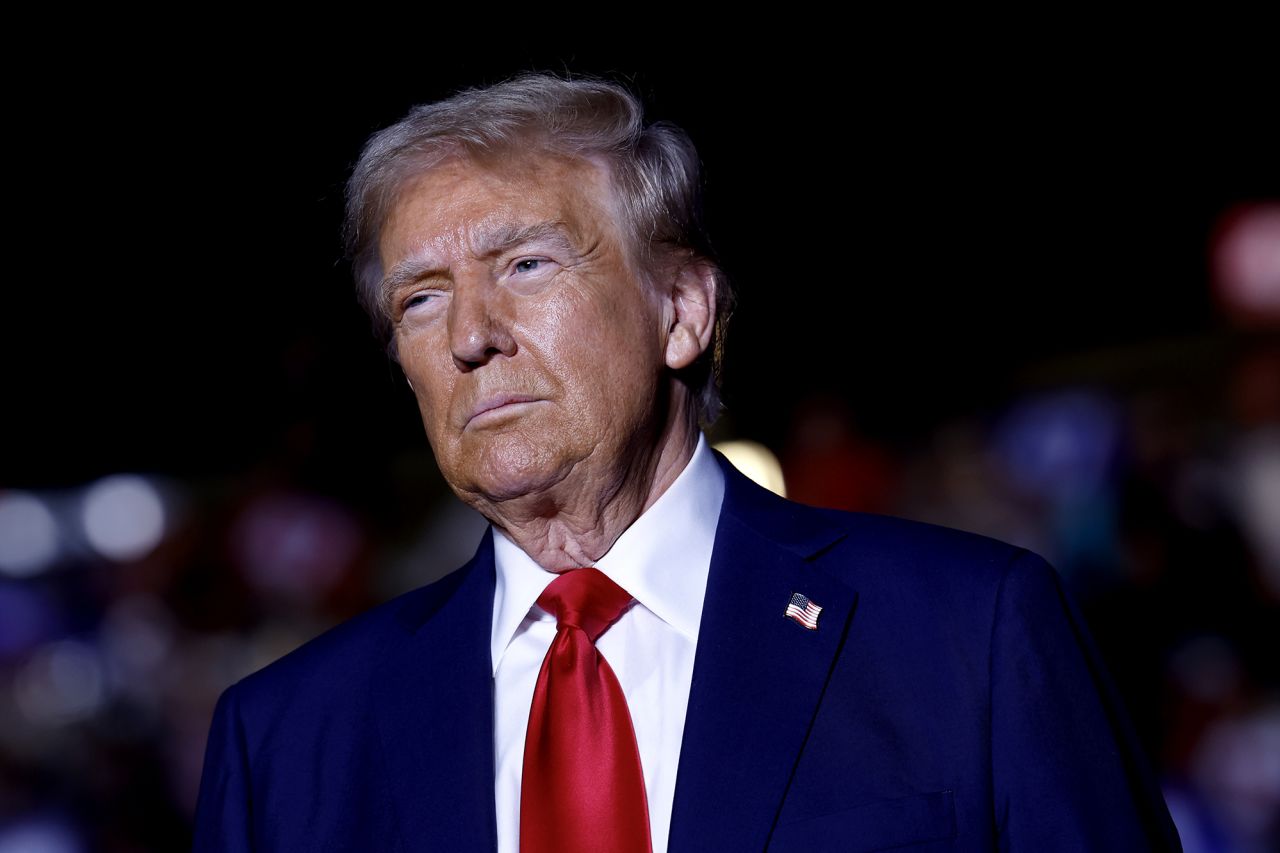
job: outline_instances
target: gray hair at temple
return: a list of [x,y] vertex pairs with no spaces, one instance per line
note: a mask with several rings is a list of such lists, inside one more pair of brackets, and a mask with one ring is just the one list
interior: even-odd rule
[[631,240],[631,255],[646,276],[673,263],[705,263],[715,272],[717,297],[715,334],[709,351],[682,374],[704,422],[713,422],[720,410],[719,387],[726,329],[734,301],[730,284],[717,263],[702,221],[699,159],[691,140],[681,128],[663,121],[645,126],[640,101],[619,85],[598,79],[565,79],[547,74],[528,73],[498,85],[466,90],[440,102],[414,107],[403,120],[373,135],[366,144],[347,186],[347,206],[344,236],[362,305],[372,318],[375,331],[394,359],[396,355],[389,309],[381,301],[379,285],[384,274],[378,249],[380,231],[404,183],[453,155],[489,162],[511,153],[539,153],[594,159],[607,164]]

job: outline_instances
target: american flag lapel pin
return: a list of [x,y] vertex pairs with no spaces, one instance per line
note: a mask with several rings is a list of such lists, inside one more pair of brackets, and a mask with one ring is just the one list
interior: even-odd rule
[[787,618],[791,619],[809,630],[817,630],[817,624],[822,608],[800,593],[793,593],[784,614]]

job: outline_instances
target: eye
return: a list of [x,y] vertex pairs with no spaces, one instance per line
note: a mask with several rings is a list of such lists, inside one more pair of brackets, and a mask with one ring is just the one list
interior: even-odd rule
[[416,313],[429,308],[438,302],[442,293],[438,290],[418,290],[405,297],[400,304],[400,314],[403,315],[412,312]]
[[555,282],[562,267],[558,261],[545,256],[517,256],[509,261],[500,277],[500,284],[515,293],[527,295],[537,292]]

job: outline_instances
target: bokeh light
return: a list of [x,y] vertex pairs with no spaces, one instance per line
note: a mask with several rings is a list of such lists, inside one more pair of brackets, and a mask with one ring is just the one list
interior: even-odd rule
[[1239,444],[1235,464],[1237,487],[1231,490],[1242,527],[1255,549],[1262,569],[1262,579],[1273,598],[1280,601],[1280,425],[1256,430]]
[[779,495],[786,496],[786,491],[782,467],[777,457],[765,446],[756,442],[745,440],[731,440],[717,443],[713,446],[724,455],[735,467],[752,480]]
[[156,488],[143,478],[131,475],[116,475],[99,481],[89,488],[84,498],[82,520],[85,537],[93,549],[104,557],[119,562],[126,562],[138,559],[150,553],[161,540],[165,526],[165,513],[162,499]]
[[26,583],[0,581],[0,663],[8,658],[19,656],[51,637],[57,629],[60,622],[57,603],[51,601],[44,592]]
[[359,552],[362,543],[359,525],[346,509],[332,501],[308,494],[286,492],[265,494],[251,501],[234,524],[231,534],[232,553],[247,582],[262,592],[300,602],[315,601],[338,584]]
[[1248,321],[1280,322],[1280,201],[1242,205],[1227,211],[1221,218],[1213,248],[1213,262],[1216,285],[1219,297],[1237,318]]
[[995,446],[1013,482],[1029,493],[1050,499],[1061,500],[1097,491],[1105,482],[1118,446],[1121,426],[1118,408],[1102,395],[1089,390],[1081,389],[1045,394],[1019,402],[1010,409],[996,433]]
[[0,828],[0,853],[83,853],[86,849],[75,830],[64,820],[52,818],[38,818],[25,820]]
[[25,492],[9,491],[0,494],[0,573],[15,577],[26,577],[39,573],[53,563],[58,553],[58,533],[56,521],[53,514],[40,498]]
[[18,673],[14,685],[15,698],[18,709],[30,723],[41,726],[57,726],[89,717],[101,708],[106,698],[104,670],[99,652],[93,645],[74,639],[66,639],[44,646],[34,653]]

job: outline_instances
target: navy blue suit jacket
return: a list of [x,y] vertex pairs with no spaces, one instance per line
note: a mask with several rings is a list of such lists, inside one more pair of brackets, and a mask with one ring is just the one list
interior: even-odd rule
[[[1128,851],[1180,849],[1167,809],[1084,627],[1052,568],[1031,552],[976,535],[888,517],[813,509],[781,499],[751,483],[721,458],[727,485],[710,569],[678,774],[669,843],[671,851],[912,851]],[[495,849],[493,699],[489,641],[495,574],[491,536],[487,534],[474,558],[459,571],[350,620],[226,690],[217,706],[209,739],[196,820],[195,851],[491,851]],[[823,607],[817,630],[810,631],[782,615],[793,591]]]

